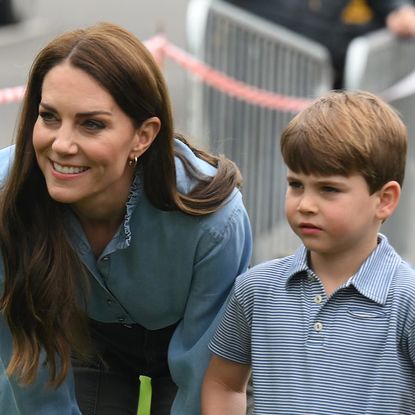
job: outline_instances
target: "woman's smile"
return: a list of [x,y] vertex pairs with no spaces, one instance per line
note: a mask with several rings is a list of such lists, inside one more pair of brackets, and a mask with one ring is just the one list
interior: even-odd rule
[[85,72],[66,62],[56,66],[48,72],[44,79],[38,118],[35,124],[33,134],[33,142],[39,166],[44,175],[50,196],[58,202],[70,204],[89,213],[94,209],[112,205],[114,201],[114,194],[119,194],[123,202],[127,199],[134,172],[127,164],[139,137],[137,129],[130,118],[124,113],[111,96],[97,81]]
[[66,165],[60,164],[54,161],[52,161],[53,170],[54,168],[55,172],[57,172],[62,174],[69,175],[79,174],[89,169],[89,167],[77,166]]

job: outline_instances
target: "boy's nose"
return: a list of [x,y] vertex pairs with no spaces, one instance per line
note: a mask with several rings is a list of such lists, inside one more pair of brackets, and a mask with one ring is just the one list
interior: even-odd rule
[[297,210],[302,213],[315,213],[317,210],[317,206],[315,198],[311,195],[307,193],[304,193],[300,200],[298,204]]

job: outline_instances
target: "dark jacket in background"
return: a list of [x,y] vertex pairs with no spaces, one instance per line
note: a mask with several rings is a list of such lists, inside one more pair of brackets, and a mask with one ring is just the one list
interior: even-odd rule
[[385,19],[390,12],[406,4],[412,4],[411,1],[405,0],[226,0],[227,2],[274,22],[320,43],[327,47],[330,53],[336,74],[335,88],[341,86],[343,69],[345,61],[346,50],[351,40],[356,37],[385,26]]

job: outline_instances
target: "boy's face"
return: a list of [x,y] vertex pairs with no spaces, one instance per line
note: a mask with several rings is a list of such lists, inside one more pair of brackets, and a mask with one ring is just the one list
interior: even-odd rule
[[285,204],[287,219],[292,229],[301,239],[312,255],[335,255],[349,254],[353,252],[362,253],[362,249],[370,253],[376,245],[380,222],[376,214],[379,204],[378,191],[370,196],[367,184],[363,177],[357,173],[347,177],[338,175],[320,176],[295,173],[289,170],[287,177],[288,185]]

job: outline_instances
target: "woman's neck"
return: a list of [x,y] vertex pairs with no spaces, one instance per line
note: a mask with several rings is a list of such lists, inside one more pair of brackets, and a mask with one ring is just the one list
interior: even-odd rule
[[95,258],[99,258],[99,257],[103,252],[105,248],[112,239],[118,230],[122,222],[122,218],[119,220],[111,222],[105,221],[82,221],[81,219],[81,224],[89,243]]
[[110,200],[95,200],[89,203],[73,205],[72,208],[77,216],[96,258],[98,258],[116,233],[124,219],[126,210],[126,204],[128,199],[129,191],[123,195],[119,194]]

